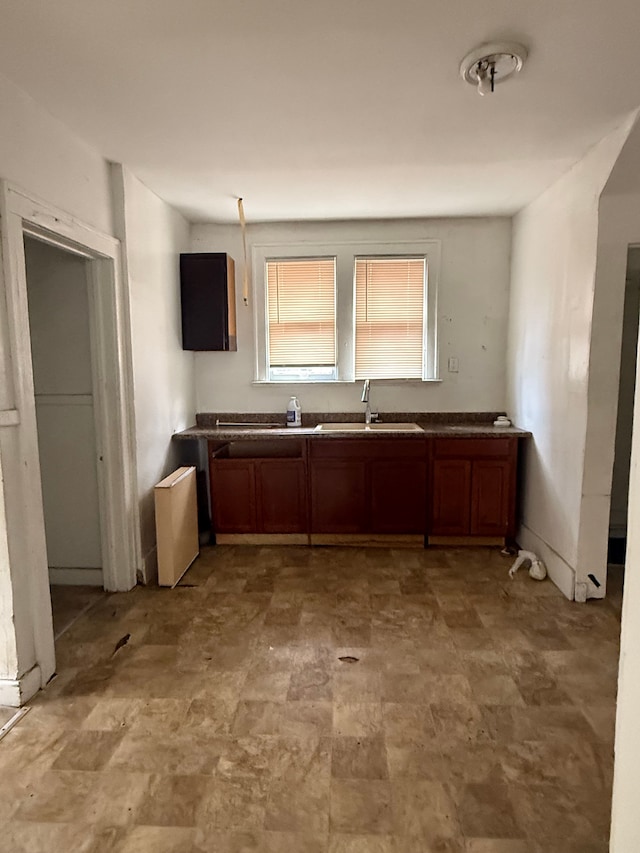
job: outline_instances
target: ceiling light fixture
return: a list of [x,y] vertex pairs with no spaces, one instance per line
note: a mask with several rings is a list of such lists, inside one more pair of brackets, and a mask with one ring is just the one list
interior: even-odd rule
[[465,56],[460,65],[460,73],[463,79],[477,87],[478,94],[483,95],[494,92],[495,86],[520,71],[527,57],[527,51],[525,47],[516,43],[490,43],[482,45]]

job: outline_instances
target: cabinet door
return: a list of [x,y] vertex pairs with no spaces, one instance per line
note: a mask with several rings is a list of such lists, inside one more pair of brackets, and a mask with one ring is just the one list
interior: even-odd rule
[[235,310],[235,269],[233,259],[224,253],[186,253],[180,255],[182,338],[183,350],[210,351],[224,351],[237,350]]
[[214,532],[223,533],[248,533],[255,532],[257,528],[255,474],[253,461],[240,459],[234,460],[212,460],[210,467],[210,477]]
[[371,513],[370,528],[372,533],[405,534],[424,534],[426,530],[426,464],[424,460],[416,459],[371,460],[370,467]]
[[307,528],[305,465],[303,459],[269,459],[256,462],[258,517],[259,531],[266,533],[305,533]]
[[471,523],[471,534],[482,536],[506,536],[509,528],[511,463],[507,461],[478,460],[473,462],[472,476]]
[[433,465],[433,485],[431,534],[437,535],[464,536],[470,534],[471,482],[471,460],[435,459]]
[[365,533],[367,520],[366,479],[366,464],[365,460],[328,459],[311,462],[311,533]]

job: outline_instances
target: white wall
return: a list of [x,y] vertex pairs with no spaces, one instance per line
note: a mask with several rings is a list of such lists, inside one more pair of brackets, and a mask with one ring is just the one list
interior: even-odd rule
[[[381,242],[441,240],[441,256],[438,307],[441,379],[440,383],[372,383],[371,406],[383,411],[495,411],[505,409],[506,352],[511,224],[506,218],[262,224],[248,226],[249,252],[254,243],[301,243],[377,241]],[[191,252],[227,251],[236,260],[236,295],[238,326],[238,351],[233,353],[196,353],[196,388],[198,412],[284,412],[291,393],[297,393],[304,411],[360,411],[360,385],[254,385],[254,357],[253,306],[247,308],[242,305],[242,248],[240,230],[236,226],[194,225],[192,229]],[[448,373],[446,369],[449,356],[459,358],[459,374]]]
[[[142,545],[138,568],[142,571],[144,557],[152,568],[154,561],[155,539],[152,486],[174,466],[175,449],[171,444],[171,433],[193,423],[195,411],[194,401],[193,356],[180,350],[178,253],[189,249],[188,226],[184,219],[129,175],[115,169],[115,180],[107,162],[13,84],[0,77],[0,177],[40,199],[101,232],[124,238],[125,285],[129,288],[135,377],[138,486],[142,512]],[[22,498],[10,476],[16,479],[21,437],[13,379],[31,366],[11,363],[17,348],[11,336],[4,288],[0,288],[0,471],[0,550],[0,701],[30,695],[40,684],[38,664],[45,678],[53,671],[52,653],[45,662],[38,644],[47,630],[40,605],[48,591],[42,583],[37,590],[12,553],[23,555],[26,547],[21,531]],[[12,258],[12,281],[19,259]],[[10,270],[5,254],[3,272]]]
[[595,289],[598,230],[598,199],[630,128],[630,120],[599,143],[574,168],[514,218],[508,356],[508,409],[518,426],[532,431],[534,440],[527,445],[520,543],[544,557],[551,576],[569,598],[573,597],[578,562],[583,505],[593,313]]
[[[47,595],[46,578],[38,586],[16,555],[23,557],[28,549],[20,536],[24,503],[24,497],[16,462],[24,453],[19,427],[12,424],[13,413],[18,405],[13,380],[19,369],[12,361],[14,354],[7,318],[6,289],[3,282],[0,293],[0,463],[2,496],[0,500],[0,693],[5,701],[14,701],[15,697],[27,695],[39,686],[38,663],[45,678],[51,674],[52,660],[43,658],[42,638],[50,625],[50,615],[45,619],[41,605]],[[113,234],[111,197],[108,165],[102,157],[70,132],[49,113],[8,80],[0,76],[0,177],[106,233]],[[8,259],[3,258],[5,271]]]
[[113,234],[109,172],[109,166],[102,156],[76,136],[12,82],[0,75],[0,115],[2,130],[0,134],[0,177],[29,192],[32,196],[43,199],[107,234]]
[[33,239],[25,239],[25,249],[31,342],[48,562],[50,568],[100,569],[102,565],[92,370],[87,262],[81,258]]
[[152,580],[157,570],[154,501],[153,486],[178,465],[178,449],[171,439],[172,434],[193,424],[195,418],[194,353],[182,351],[180,311],[179,254],[189,250],[189,226],[185,219],[148,189],[125,168],[113,166],[113,177],[116,202],[118,235],[122,241],[129,284],[134,386],[138,489],[140,502],[142,555],[145,580]]

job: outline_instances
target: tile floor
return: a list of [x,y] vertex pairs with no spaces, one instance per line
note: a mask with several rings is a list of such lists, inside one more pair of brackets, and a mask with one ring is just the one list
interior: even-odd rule
[[77,618],[105,595],[104,591],[101,587],[81,585],[76,586],[64,585],[50,585],[54,631],[56,639],[72,625]]
[[606,853],[608,841],[620,603],[619,591],[606,601],[577,605],[566,601],[550,582],[537,584],[522,570],[513,582],[506,575],[511,560],[490,549],[405,551],[377,549],[219,548],[205,550],[177,590],[143,589],[108,596],[79,618],[57,643],[58,677],[32,703],[30,714],[0,743],[0,850],[7,853],[449,853]]
[[8,722],[12,719],[16,712],[16,708],[0,705],[0,727],[4,726]]

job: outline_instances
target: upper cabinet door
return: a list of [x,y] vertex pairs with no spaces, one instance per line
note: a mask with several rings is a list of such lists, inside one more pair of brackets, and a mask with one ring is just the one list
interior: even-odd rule
[[235,268],[233,259],[224,253],[192,253],[180,255],[181,300],[182,316],[182,345],[184,350],[209,351],[237,351],[235,303]]

